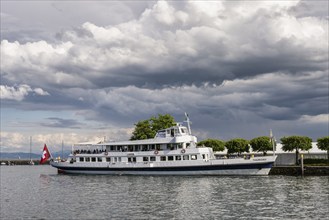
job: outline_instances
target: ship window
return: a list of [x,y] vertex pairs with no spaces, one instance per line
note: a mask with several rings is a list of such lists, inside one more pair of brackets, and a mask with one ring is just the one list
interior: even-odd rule
[[121,162],[121,157],[118,157],[118,162]]
[[150,157],[150,161],[156,161],[156,157],[152,156]]
[[111,162],[111,158],[109,157],[107,157],[106,160],[107,162]]
[[181,128],[181,133],[185,133],[185,129]]
[[97,158],[98,162],[102,162],[102,158],[100,157]]
[[205,154],[202,154],[202,158],[205,159],[206,159]]
[[87,159],[84,161],[89,162],[90,162],[90,158],[88,157],[84,158]]
[[189,160],[189,155],[184,155],[183,158],[183,160]]
[[131,162],[136,162],[136,157],[128,157],[128,162],[133,163]]
[[181,160],[181,156],[179,155],[178,157],[177,155],[175,159],[177,160]]
[[191,160],[197,160],[197,155],[191,155]]
[[170,134],[170,130],[167,130],[167,134]]
[[96,158],[94,157],[92,157],[91,160],[92,162],[96,162]]
[[147,157],[143,157],[143,161],[146,162],[147,162],[149,158]]
[[112,151],[116,150],[115,149],[114,146],[111,146],[110,149]]
[[168,156],[168,161],[173,161],[174,160],[174,156]]
[[160,159],[160,161],[166,161],[166,156],[161,156]]

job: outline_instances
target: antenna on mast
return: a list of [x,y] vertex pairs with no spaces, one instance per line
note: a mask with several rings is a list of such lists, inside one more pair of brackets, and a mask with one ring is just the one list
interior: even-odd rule
[[185,121],[187,124],[188,131],[190,135],[192,134],[191,131],[190,125],[191,123],[189,119],[188,115],[185,111],[185,116],[186,120]]

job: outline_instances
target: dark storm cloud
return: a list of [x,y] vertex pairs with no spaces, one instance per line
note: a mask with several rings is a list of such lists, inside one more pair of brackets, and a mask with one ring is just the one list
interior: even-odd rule
[[69,128],[80,129],[84,124],[72,119],[65,119],[54,117],[50,117],[45,119],[49,122],[40,123],[41,126],[46,127],[63,128]]
[[304,1],[300,1],[299,4],[294,7],[291,8],[291,12],[295,14],[298,17],[322,17],[326,19],[329,19],[328,9],[329,5],[328,1],[314,1],[302,0]]
[[[146,117],[156,113],[164,113],[171,112],[178,115],[182,112],[192,109],[193,113],[212,115],[215,118],[235,117],[235,112],[248,112],[254,115],[271,120],[294,120],[299,119],[304,115],[314,116],[326,113],[328,104],[328,87],[326,83],[328,80],[328,75],[324,72],[314,72],[310,73],[305,73],[298,78],[293,75],[280,73],[265,74],[255,78],[240,80],[227,81],[222,86],[214,85],[173,87],[158,89],[131,87],[127,87],[115,88],[108,90],[99,89],[95,90],[90,90],[87,94],[81,90],[76,90],[75,94],[82,94],[83,103],[96,106],[94,110],[88,110],[86,116],[101,121],[102,119],[125,121],[124,117],[131,115],[142,116]],[[76,96],[71,90],[68,94]],[[220,111],[221,116],[217,116]],[[94,114],[90,113],[95,110]]]
[[140,15],[141,12],[150,4],[148,1],[144,2],[129,2],[111,1],[110,3],[105,1],[93,1],[92,6],[88,2],[82,1],[70,1],[68,2],[62,1],[4,1],[1,4],[1,38],[11,41],[17,40],[23,43],[30,41],[46,40],[49,42],[54,42],[54,37],[56,33],[65,30],[76,27],[87,21],[103,26],[116,24],[131,20]]

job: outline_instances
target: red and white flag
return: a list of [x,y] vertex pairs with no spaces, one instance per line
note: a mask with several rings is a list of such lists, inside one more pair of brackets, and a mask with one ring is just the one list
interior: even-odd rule
[[49,151],[45,143],[44,147],[40,162],[40,164],[42,164],[48,160],[51,156]]

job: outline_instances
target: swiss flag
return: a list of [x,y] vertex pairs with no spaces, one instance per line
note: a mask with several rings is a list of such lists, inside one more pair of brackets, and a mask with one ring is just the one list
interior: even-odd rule
[[49,151],[45,143],[44,147],[40,162],[40,164],[42,164],[48,160],[51,156]]

